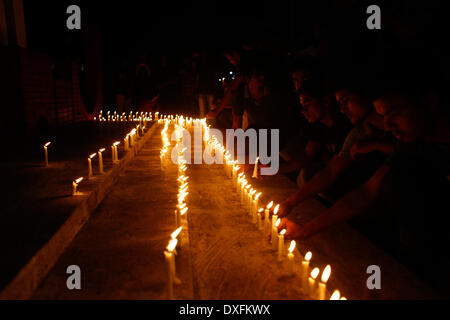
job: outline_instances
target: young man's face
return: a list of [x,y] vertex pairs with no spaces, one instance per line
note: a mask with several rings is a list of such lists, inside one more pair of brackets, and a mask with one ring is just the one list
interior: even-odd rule
[[361,96],[357,94],[344,89],[345,90],[339,90],[335,92],[336,101],[337,100],[341,107],[341,112],[345,114],[352,124],[357,124],[361,122],[367,115],[370,110],[370,106],[368,102],[364,100]]
[[376,112],[384,117],[384,129],[391,132],[398,140],[406,142],[412,142],[417,140],[424,133],[424,124],[425,114],[415,106],[413,101],[407,97],[399,94],[390,94],[374,101],[374,105]]
[[306,71],[302,70],[297,70],[293,72],[292,73],[292,78],[295,88],[296,91],[298,91],[301,87],[304,82],[310,78],[309,74]]
[[320,121],[323,117],[325,113],[325,110],[321,103],[319,99],[312,97],[306,94],[301,93],[299,96],[300,103],[302,107],[302,114],[305,116],[309,123],[314,123]]

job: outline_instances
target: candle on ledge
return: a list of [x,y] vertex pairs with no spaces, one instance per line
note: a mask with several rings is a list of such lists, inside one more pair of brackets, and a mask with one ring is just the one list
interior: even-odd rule
[[294,251],[296,244],[295,240],[292,240],[288,249],[288,251],[287,258],[288,256],[287,265],[287,269],[288,275],[293,275],[294,273]]
[[277,212],[278,213],[279,208],[279,204],[277,204],[274,209],[274,211],[272,217],[272,223],[271,223],[272,225],[272,227],[277,220],[278,218]]
[[256,213],[255,211],[253,217],[252,221],[254,224],[258,223],[258,213],[261,216],[264,210],[264,208],[260,208]]
[[44,144],[45,161],[45,165],[47,168],[48,164],[48,147],[51,143],[52,142],[48,142]]
[[261,196],[262,192],[259,192],[255,197],[252,204],[252,216],[256,216],[257,210],[258,210],[259,202],[259,197]]
[[277,220],[272,228],[271,238],[272,248],[274,250],[278,249],[277,248],[277,242],[278,228],[281,222],[281,219],[277,219]]
[[308,279],[309,288],[310,296],[312,296],[314,299],[316,296],[316,279],[320,272],[320,269],[316,267],[312,270],[309,278]]
[[173,291],[173,287],[175,280],[176,273],[175,264],[175,259],[174,252],[173,252],[176,247],[177,243],[177,239],[173,239],[169,241],[169,243],[164,252],[165,259],[167,264],[168,276],[168,285],[167,289],[168,299],[173,300],[174,296]]
[[252,178],[258,178],[258,167],[259,157],[257,157],[255,162],[254,167]]
[[322,274],[321,279],[318,285],[319,299],[320,300],[325,300],[326,298],[326,284],[330,276],[331,272],[331,266],[329,265],[327,265],[324,270]]
[[105,150],[105,148],[102,148],[98,150],[99,162],[99,170],[100,174],[103,174],[104,173],[103,164],[102,152],[106,151]]
[[330,300],[340,300],[340,291],[336,289],[333,293],[330,298]]
[[282,229],[284,230],[281,230],[278,236],[278,261],[282,261],[283,260],[284,246],[284,234],[286,233],[286,229]]
[[[265,230],[268,230],[269,226],[269,220],[270,210],[273,205],[273,201],[272,201],[266,206],[265,213],[264,222]],[[273,228],[273,224],[272,222],[272,226]]]
[[115,159],[116,163],[119,162],[118,154],[118,150],[117,147],[120,143],[120,141],[116,141],[116,143],[115,141],[113,145],[114,147]]
[[73,187],[73,192],[72,194],[73,196],[81,194],[77,190],[78,185],[83,179],[83,177],[81,177],[73,181],[72,185]]
[[90,155],[88,159],[88,179],[89,179],[93,178],[92,165],[92,157],[93,159],[96,155],[96,153],[94,153]]

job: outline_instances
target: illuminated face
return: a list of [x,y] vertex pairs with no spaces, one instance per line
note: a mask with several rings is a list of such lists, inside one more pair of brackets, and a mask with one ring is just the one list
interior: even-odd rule
[[384,117],[384,129],[391,132],[398,140],[406,142],[412,142],[417,140],[423,133],[425,124],[424,120],[425,118],[425,114],[415,107],[411,99],[404,96],[394,94],[380,98],[373,103],[377,113]]
[[304,116],[305,116],[309,123],[314,123],[320,121],[323,117],[325,113],[325,110],[322,105],[319,99],[312,97],[302,93],[299,96],[300,103],[302,107],[302,112]]
[[351,92],[345,89],[339,90],[335,92],[336,101],[337,100],[341,107],[341,112],[345,114],[352,124],[357,124],[361,122],[367,115],[371,107],[369,103],[365,101],[360,95]]
[[298,91],[301,87],[304,82],[310,79],[310,77],[307,72],[306,72],[303,70],[297,70],[292,73],[292,78],[295,88],[296,91]]

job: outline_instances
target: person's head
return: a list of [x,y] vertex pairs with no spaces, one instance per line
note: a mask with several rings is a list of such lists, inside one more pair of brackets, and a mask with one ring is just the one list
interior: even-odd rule
[[296,92],[298,92],[304,83],[309,80],[312,80],[314,76],[314,68],[312,60],[308,59],[301,59],[303,60],[296,61],[293,65],[291,69],[291,74],[293,82]]
[[420,97],[418,93],[413,93],[401,90],[394,90],[388,91],[373,102],[376,112],[384,117],[384,129],[391,132],[398,140],[406,142],[412,142],[427,136],[427,132],[429,120],[432,114],[431,100],[424,97]]
[[249,92],[252,99],[257,100],[261,100],[264,96],[265,81],[264,76],[264,72],[260,69],[254,69],[252,73],[248,83]]
[[363,90],[355,87],[349,86],[343,86],[335,88],[334,92],[336,100],[339,103],[341,110],[351,122],[351,123],[355,125],[359,123],[365,119],[373,110],[371,103],[366,94]]
[[321,121],[325,117],[327,113],[331,112],[332,106],[331,107],[332,102],[330,96],[326,94],[322,82],[308,81],[307,80],[299,91],[299,99],[302,113],[305,117],[309,123],[315,123]]

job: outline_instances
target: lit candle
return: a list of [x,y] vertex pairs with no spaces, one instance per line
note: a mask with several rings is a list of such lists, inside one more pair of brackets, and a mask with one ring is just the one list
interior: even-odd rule
[[255,162],[254,167],[252,178],[258,178],[258,167],[259,157],[257,157]]
[[177,243],[177,239],[173,239],[169,241],[169,243],[164,252],[164,254],[168,269],[168,288],[167,286],[168,294],[168,299],[173,300],[174,296],[173,291],[173,285],[175,281],[176,272],[175,265],[175,259],[174,252],[173,252],[176,247]]
[[308,272],[310,261],[311,261],[312,255],[311,251],[308,251],[305,255],[302,261],[301,266],[301,278],[303,283],[303,287],[306,287],[307,283],[306,283],[308,276]]
[[44,144],[45,161],[45,165],[47,168],[48,164],[48,151],[47,147],[52,143],[50,142],[46,142],[48,143]]
[[262,193],[260,191],[255,197],[252,204],[253,205],[252,208],[252,213],[251,213],[253,217],[256,217],[257,209],[258,211],[259,201],[259,197],[260,197]]
[[257,212],[254,212],[252,223],[253,222],[254,224],[258,223],[258,213],[261,217],[262,212],[263,214],[264,208],[260,208]]
[[[268,230],[269,226],[269,220],[270,210],[273,205],[273,201],[271,201],[266,207],[265,211],[265,215],[264,220],[265,230]],[[273,228],[273,224],[272,222],[272,226]]]
[[93,177],[92,166],[92,160],[90,160],[96,156],[96,153],[94,153],[90,155],[88,159],[88,179],[91,179]]
[[78,185],[83,179],[83,177],[81,177],[73,181],[72,185],[73,187],[73,192],[72,194],[73,196],[81,194],[77,190]]
[[312,296],[314,299],[316,295],[316,279],[317,277],[320,272],[319,268],[315,267],[312,271],[309,278],[308,279],[309,288],[310,296]]
[[272,226],[274,225],[278,218],[278,215],[277,215],[279,208],[279,204],[277,204],[274,209],[274,211],[272,217]]
[[326,298],[326,284],[330,276],[331,272],[331,266],[329,265],[327,265],[324,270],[321,277],[321,280],[318,285],[319,291],[319,300],[325,300]]
[[115,163],[116,163],[115,154],[115,146],[113,145],[111,146],[112,158],[112,162]]
[[256,192],[256,190],[252,188],[249,193],[248,202],[248,214],[251,215],[253,210],[253,196]]
[[280,225],[281,219],[277,219],[277,220],[273,226],[272,228],[271,239],[272,246],[273,250],[276,250],[277,248],[277,241],[276,243],[277,237],[276,239],[278,232],[278,226]]
[[99,170],[100,174],[103,174],[104,173],[103,164],[102,152],[105,151],[105,148],[102,148],[98,150],[99,162]]
[[115,157],[116,163],[119,162],[118,154],[118,150],[117,147],[120,143],[120,141],[116,141],[113,145],[114,147]]
[[281,230],[278,236],[278,261],[279,261],[283,260],[284,242],[284,234],[286,233],[286,229],[282,229],[284,230]]
[[332,295],[331,294],[330,300],[340,300],[340,292],[339,290],[335,290]]
[[129,149],[129,141],[128,143],[129,138],[129,134],[127,134],[124,139],[124,147],[125,151],[128,151]]
[[295,240],[292,240],[289,247],[287,257],[288,257],[287,264],[287,269],[288,275],[293,275],[294,273],[294,251],[296,244]]
[[257,215],[258,226],[258,230],[263,230],[262,218],[261,213],[262,212],[258,212]]

